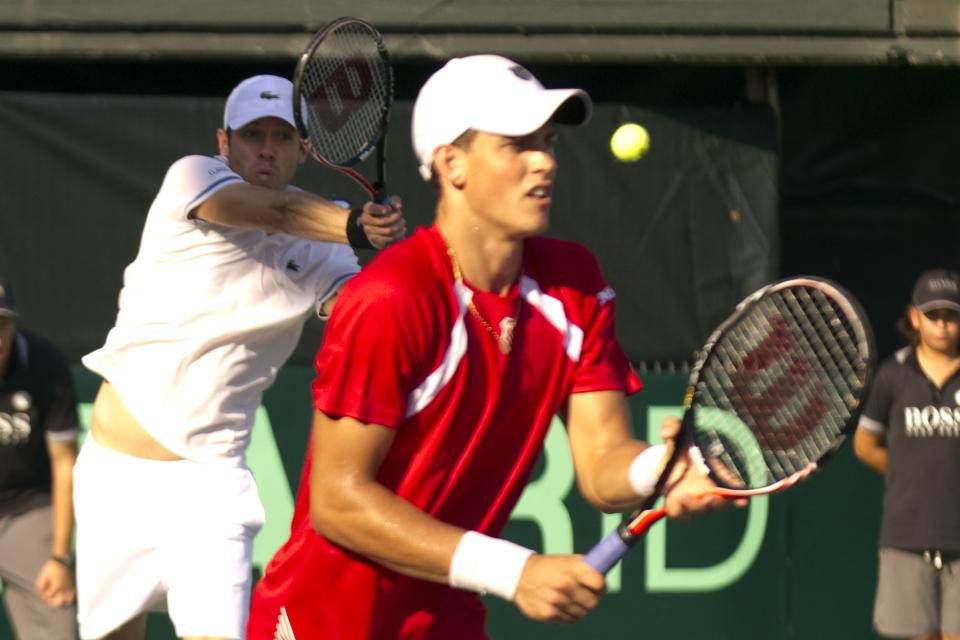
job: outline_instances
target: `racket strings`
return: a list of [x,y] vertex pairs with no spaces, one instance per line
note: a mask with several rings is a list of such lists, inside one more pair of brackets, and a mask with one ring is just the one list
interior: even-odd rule
[[323,37],[303,66],[301,85],[307,113],[305,125],[309,139],[315,153],[331,164],[346,166],[359,162],[372,147],[384,126],[384,120],[392,99],[392,78],[385,50],[379,38],[364,23],[348,22],[338,26]]
[[865,383],[867,362],[864,332],[855,326],[848,313],[822,291],[809,287],[792,287],[769,295],[718,339],[704,365],[697,386],[696,440],[709,458],[718,461],[720,480],[726,474],[737,488],[757,488],[799,472],[834,448],[852,416]]
[[773,298],[771,302],[777,305],[782,314],[789,314],[804,337],[804,343],[808,351],[815,359],[818,370],[822,371],[818,378],[818,384],[831,386],[826,393],[836,401],[826,404],[825,408],[833,413],[834,423],[844,424],[850,415],[856,392],[863,383],[864,371],[857,372],[853,364],[857,358],[856,348],[849,348],[855,344],[848,321],[831,300],[818,290],[799,289],[785,291],[783,296]]
[[765,346],[757,345],[754,349],[766,349],[769,361],[752,364],[763,366],[760,374],[752,374],[753,388],[735,395],[737,406],[728,402],[728,409],[749,409],[749,426],[759,437],[761,448],[754,453],[765,454],[764,464],[769,468],[761,481],[765,483],[768,476],[779,478],[805,467],[809,460],[796,460],[798,454],[810,453],[805,447],[805,440],[799,439],[794,424],[811,418],[804,416],[814,408],[815,395],[811,378],[790,372],[796,363],[796,356],[789,348],[792,343],[784,325],[771,323],[770,309],[763,315],[759,315],[738,327],[738,332],[754,336],[765,336]]
[[[788,306],[802,329],[811,337],[810,344],[826,374],[821,376],[821,385],[833,385],[827,392],[834,401],[827,406],[834,414],[835,422],[842,429],[856,410],[866,381],[869,356],[868,339],[864,330],[853,323],[853,316],[838,306],[838,302],[816,289],[809,290],[803,289],[797,292],[797,301],[785,296]],[[815,309],[817,313],[811,313],[810,309]]]
[[[765,323],[757,326],[741,323],[730,335],[715,347],[713,362],[702,377],[697,406],[699,439],[709,436],[708,458],[720,460],[723,472],[732,476],[730,486],[751,488],[768,484],[771,478],[781,478],[804,465],[780,459],[779,453],[786,449],[785,442],[770,442],[782,433],[775,425],[796,419],[789,407],[782,404],[782,397],[794,399],[803,391],[795,388],[787,395],[785,389],[772,387],[775,382],[784,378],[783,359],[744,362],[759,350],[771,355],[779,348],[770,344],[769,337],[775,335],[771,327]],[[745,367],[756,369],[748,376],[735,373]],[[715,407],[720,413],[703,411],[706,406]],[[768,338],[765,342],[756,340],[760,337]]]
[[[781,336],[784,342],[783,352],[792,364],[787,377],[779,377],[778,392],[773,401],[782,403],[779,408],[780,420],[768,419],[766,433],[773,444],[771,451],[779,463],[780,475],[788,475],[801,469],[821,455],[824,446],[835,440],[847,417],[837,415],[835,403],[823,401],[835,397],[823,388],[825,372],[829,378],[829,367],[824,367],[825,361],[817,358],[818,352],[822,353],[820,336],[805,331],[799,319],[807,320],[804,314],[784,316],[783,300],[794,301],[795,290],[785,290],[782,296],[773,296],[764,302],[775,307],[767,311],[768,315],[786,323]],[[807,309],[815,314],[817,309]]]
[[[847,314],[842,311],[834,301],[818,290],[802,290],[783,296],[785,312],[789,311],[806,334],[813,336],[810,341],[820,362],[828,369],[830,376],[826,379],[835,384],[838,392],[843,394],[849,404],[854,403],[864,380],[865,360],[862,354],[866,338],[862,333],[858,336]],[[859,371],[853,364],[860,363]],[[814,308],[817,313],[809,313]]]

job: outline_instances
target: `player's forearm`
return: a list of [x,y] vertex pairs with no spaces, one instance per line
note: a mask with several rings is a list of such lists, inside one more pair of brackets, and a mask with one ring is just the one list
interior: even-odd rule
[[438,521],[373,481],[368,485],[345,492],[337,490],[313,492],[311,498],[311,520],[315,529],[333,542],[365,556],[390,569],[409,576],[440,583],[447,583],[451,558],[465,530]]
[[566,424],[579,487],[584,498],[597,509],[608,512],[622,511],[635,507],[642,497],[635,492],[629,479],[629,467],[647,445],[633,437],[628,406],[624,392],[614,390],[573,394],[568,401]]
[[336,204],[306,192],[288,192],[277,230],[284,233],[312,240],[341,243],[348,243],[347,226],[349,210]]
[[272,233],[283,233],[312,240],[347,243],[346,227],[349,210],[308,192],[275,190],[245,183],[231,185],[221,189],[196,209],[195,215],[208,222],[245,228],[251,228]]
[[583,496],[594,507],[605,512],[620,512],[634,508],[644,496],[639,496],[629,479],[631,465],[640,453],[647,448],[645,444],[635,440],[631,440],[611,449],[593,459],[589,466],[578,474],[578,485]]
[[69,553],[71,543],[74,521],[72,494],[72,462],[62,461],[54,461],[52,466],[53,470],[53,476],[51,490],[52,512],[52,531],[51,554],[61,556]]
[[882,444],[880,435],[869,431],[862,428],[858,428],[854,435],[853,447],[855,456],[864,464],[881,474],[885,474],[887,465],[887,449],[884,443]]
[[854,450],[856,456],[862,463],[881,474],[885,474],[887,463],[887,450],[883,447],[864,447],[855,445]]

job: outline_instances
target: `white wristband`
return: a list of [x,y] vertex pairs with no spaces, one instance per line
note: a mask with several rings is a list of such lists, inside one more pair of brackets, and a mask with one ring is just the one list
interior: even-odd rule
[[690,446],[688,452],[688,456],[691,460],[699,472],[703,475],[710,475],[710,468],[706,462],[700,449],[696,446]]
[[509,601],[513,599],[526,561],[534,552],[529,549],[506,540],[490,537],[474,531],[467,531],[461,539],[452,557],[448,581],[451,586],[484,594],[490,593]]
[[660,464],[666,452],[666,445],[658,444],[647,448],[643,451],[631,462],[628,472],[628,477],[631,487],[638,496],[647,497],[653,494],[659,476]]

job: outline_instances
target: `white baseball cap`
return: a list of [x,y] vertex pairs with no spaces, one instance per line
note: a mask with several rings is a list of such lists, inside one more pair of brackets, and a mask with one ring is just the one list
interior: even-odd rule
[[564,124],[579,125],[589,120],[593,105],[588,94],[580,89],[547,89],[526,69],[512,60],[496,55],[474,55],[451,59],[428,79],[421,89],[414,106],[412,120],[412,140],[415,153],[420,163],[419,170],[425,181],[431,178],[434,152],[439,146],[451,143],[470,129],[507,136],[523,136],[535,131],[551,120]]
[[234,130],[238,129],[255,120],[264,117],[277,117],[296,127],[293,111],[292,84],[288,79],[272,75],[259,75],[245,79],[234,88],[227,99],[224,111],[224,128]]

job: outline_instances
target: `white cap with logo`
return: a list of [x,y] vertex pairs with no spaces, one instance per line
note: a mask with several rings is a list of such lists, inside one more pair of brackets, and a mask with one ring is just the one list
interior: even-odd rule
[[259,75],[245,79],[234,88],[227,99],[224,111],[224,129],[236,130],[259,118],[274,117],[281,119],[296,127],[293,110],[292,83],[287,79],[272,75]]
[[430,77],[421,89],[414,106],[412,121],[412,140],[415,153],[420,163],[419,170],[425,180],[430,180],[434,153],[438,146],[451,143],[470,129],[507,136],[520,136],[532,133],[551,120],[564,124],[579,125],[588,121],[593,105],[588,94],[580,89],[547,89],[526,69],[512,60],[496,55],[474,55],[450,60]]

